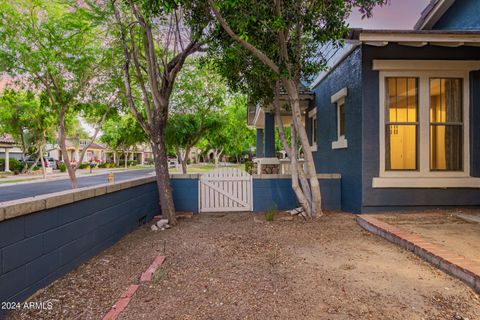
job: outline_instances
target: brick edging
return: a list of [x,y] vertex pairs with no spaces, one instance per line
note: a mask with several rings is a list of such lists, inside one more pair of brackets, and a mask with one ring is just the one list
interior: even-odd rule
[[[118,317],[128,305],[133,297],[135,293],[140,286],[140,284],[131,284],[126,290],[103,318],[103,320],[116,320]],[[158,268],[162,265],[166,258],[165,256],[157,256],[155,259],[145,272],[141,275],[140,279],[140,283],[145,282],[151,281],[154,274]]]
[[396,244],[405,249],[414,253],[418,256],[432,264],[443,271],[463,281],[480,293],[480,265],[471,260],[465,258],[443,247],[434,244],[415,234],[401,229],[379,220],[369,215],[358,215],[356,220],[359,225],[370,232],[382,237],[387,240]]

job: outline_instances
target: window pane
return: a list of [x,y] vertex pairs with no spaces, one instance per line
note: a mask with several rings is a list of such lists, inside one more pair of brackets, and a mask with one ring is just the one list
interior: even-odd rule
[[387,123],[388,122],[390,121],[395,122],[397,118],[396,117],[396,78],[386,78],[386,86],[387,90],[386,95],[386,100],[387,98],[386,105],[387,109],[386,116],[385,115]]
[[340,104],[339,107],[339,124],[338,122],[339,128],[339,135],[341,136],[345,136],[345,111],[344,104]]
[[386,125],[386,170],[417,170],[417,125],[390,125]]
[[431,122],[462,122],[463,117],[462,114],[463,110],[462,87],[462,79],[442,79],[430,79],[430,114]]
[[387,91],[386,96],[387,101],[386,104],[387,110],[386,114],[387,122],[418,122],[418,101],[417,97],[418,85],[418,78],[398,78],[386,78],[386,87]]
[[431,170],[458,171],[463,171],[463,125],[430,125],[430,166]]

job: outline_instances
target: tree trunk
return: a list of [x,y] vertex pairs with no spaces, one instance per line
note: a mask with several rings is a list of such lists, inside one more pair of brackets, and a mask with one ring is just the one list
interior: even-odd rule
[[321,200],[321,193],[319,181],[317,175],[313,157],[305,127],[302,122],[302,117],[300,107],[300,101],[298,87],[293,80],[287,79],[283,79],[283,84],[289,96],[290,103],[292,108],[292,114],[293,122],[298,134],[304,153],[312,195],[312,216],[314,217],[322,215]]
[[71,182],[71,186],[73,190],[74,189],[78,188],[78,183],[76,175],[76,166],[71,165],[68,153],[66,146],[66,134],[65,130],[64,121],[65,116],[64,111],[61,111],[59,117],[59,143],[61,151],[62,152],[67,171]]
[[43,170],[42,176],[43,174],[43,179],[46,179],[46,172],[45,163],[43,155],[43,150],[42,146],[43,144],[43,140],[41,145],[39,147],[39,152],[38,152],[42,167],[42,172]]
[[[279,101],[280,87],[278,82],[277,82],[275,94],[275,102],[274,100],[279,136],[282,144],[290,160],[292,180],[292,188],[301,206],[302,206],[309,217],[312,215],[311,197],[309,187],[304,176],[303,168],[300,170],[297,158],[296,133],[294,126],[291,129],[291,147],[290,147],[286,138],[285,132],[281,116],[281,110]],[[298,182],[299,178],[301,182],[301,188]]]
[[162,214],[164,218],[168,219],[170,225],[176,225],[177,221],[176,220],[175,209],[170,181],[169,173],[168,168],[168,161],[166,153],[166,149],[164,141],[159,137],[156,138],[157,143],[151,143],[152,150],[154,158],[156,177],[158,190],[160,199],[160,203]]
[[124,162],[125,160],[124,165],[125,169],[129,168],[128,167],[128,151],[124,151]]
[[182,172],[183,174],[187,174],[187,171],[188,159],[190,151],[190,147],[187,146],[185,149],[184,153],[183,158],[181,161],[182,167]]

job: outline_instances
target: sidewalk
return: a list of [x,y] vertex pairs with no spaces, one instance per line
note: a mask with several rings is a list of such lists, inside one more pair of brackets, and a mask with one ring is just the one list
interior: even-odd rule
[[[26,183],[31,183],[40,182],[61,180],[65,179],[69,179],[68,172],[59,172],[58,169],[55,173],[47,174],[47,178],[43,180],[43,176],[41,174],[35,175],[9,175],[8,177],[0,178],[0,187],[16,185]],[[76,177],[91,176],[105,174],[112,172],[123,172],[128,171],[145,169],[144,165],[137,167],[131,167],[127,169],[123,168],[116,168],[94,169],[91,174],[89,169],[80,169],[76,171]]]

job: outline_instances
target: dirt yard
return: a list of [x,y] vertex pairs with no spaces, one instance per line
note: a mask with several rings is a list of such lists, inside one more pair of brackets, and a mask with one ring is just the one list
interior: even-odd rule
[[260,215],[230,213],[213,215],[201,214],[189,220],[181,220],[178,226],[171,230],[154,232],[145,226],[125,237],[118,243],[32,297],[31,301],[53,301],[53,310],[11,314],[10,319],[102,319],[129,284],[135,283],[157,255],[164,254],[168,257],[150,283],[141,285],[126,310],[121,315],[119,319],[387,319],[480,319],[480,298],[466,285],[436,269],[413,255],[380,238],[362,230],[355,222],[353,214],[329,213],[316,222],[304,222],[300,220],[268,222]]
[[451,209],[453,210],[442,210],[402,213],[393,213],[374,215],[379,219],[403,229],[420,235],[430,242],[443,246],[456,253],[462,256],[480,264],[480,223],[467,220],[460,217],[476,217],[480,218],[480,210]]

